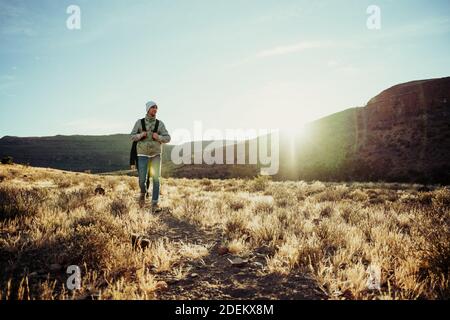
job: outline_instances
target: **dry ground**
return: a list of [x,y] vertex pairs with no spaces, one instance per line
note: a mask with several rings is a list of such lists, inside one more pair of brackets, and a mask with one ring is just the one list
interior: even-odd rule
[[[0,165],[0,299],[321,299],[449,299],[450,213],[450,190],[441,186],[427,190],[418,185],[369,183],[274,182],[262,177],[251,180],[212,180],[162,179],[161,204],[164,208],[160,214],[150,214],[148,206],[140,208],[137,202],[138,188],[136,178],[120,176],[102,176],[12,165]],[[66,287],[68,265],[79,265],[82,271],[81,290],[70,291]],[[367,284],[369,268],[381,269],[381,290],[369,290]],[[105,189],[105,195],[96,195],[94,191],[98,185]]]

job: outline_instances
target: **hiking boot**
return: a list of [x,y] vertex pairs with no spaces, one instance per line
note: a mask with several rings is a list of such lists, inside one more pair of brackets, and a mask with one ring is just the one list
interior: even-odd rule
[[161,206],[160,208],[158,204],[152,204],[151,208],[151,212],[154,213],[158,213],[162,211],[162,210]]

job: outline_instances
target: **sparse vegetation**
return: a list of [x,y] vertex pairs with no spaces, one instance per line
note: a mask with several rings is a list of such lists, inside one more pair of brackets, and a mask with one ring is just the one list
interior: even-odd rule
[[[224,288],[234,285],[226,282],[243,267],[247,282],[275,290],[270,297],[281,297],[280,283],[264,282],[272,276],[288,278],[297,274],[307,275],[312,279],[308,286],[321,292],[307,297],[335,299],[449,299],[450,231],[450,192],[449,188],[428,186],[425,192],[420,185],[366,183],[274,182],[264,176],[250,180],[208,180],[168,179],[162,186],[163,215],[153,215],[138,206],[136,178],[92,175],[13,165],[0,167],[0,268],[0,299],[160,299],[165,297],[204,298],[214,291],[214,298],[227,297]],[[66,267],[70,265],[78,265],[82,270],[82,288],[72,292],[66,288]],[[380,290],[368,289],[368,268],[377,268],[381,271]],[[132,233],[148,238],[146,246],[134,247],[131,240]],[[249,284],[250,297],[260,297],[262,290]],[[197,284],[198,290],[180,290],[191,283]],[[100,185],[106,189],[105,194],[99,195],[93,191]],[[231,262],[240,266],[231,268]],[[196,282],[198,276],[204,280]]]

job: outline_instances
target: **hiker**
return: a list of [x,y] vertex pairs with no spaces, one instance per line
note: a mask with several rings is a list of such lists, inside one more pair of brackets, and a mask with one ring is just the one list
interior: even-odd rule
[[[144,119],[138,119],[135,124],[131,133],[131,139],[137,142],[136,146],[137,156],[137,161],[136,163],[138,171],[140,192],[140,203],[142,206],[145,202],[149,182],[147,178],[151,171],[153,184],[152,197],[152,212],[158,212],[162,210],[158,206],[160,183],[161,159],[162,144],[170,142],[171,138],[162,121],[156,119],[156,115],[158,108],[157,104],[152,101],[146,102],[146,115]],[[142,125],[145,126],[144,130]]]

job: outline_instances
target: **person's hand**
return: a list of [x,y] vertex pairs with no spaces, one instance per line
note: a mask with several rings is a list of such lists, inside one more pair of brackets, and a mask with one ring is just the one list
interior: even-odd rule
[[153,139],[157,141],[159,140],[159,135],[157,133],[153,133],[152,136]]
[[131,170],[135,170],[136,168],[136,166],[135,165],[131,165]]
[[143,131],[142,134],[142,139],[147,137],[147,131]]

